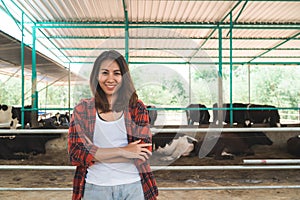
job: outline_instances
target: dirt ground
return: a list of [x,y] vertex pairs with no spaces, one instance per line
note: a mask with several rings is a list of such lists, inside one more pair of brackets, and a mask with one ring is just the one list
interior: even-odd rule
[[[300,199],[300,188],[296,189],[232,189],[227,189],[219,190],[210,188],[210,190],[190,190],[186,191],[178,190],[162,190],[168,187],[210,187],[233,186],[273,186],[292,185],[300,187],[300,170],[220,170],[174,171],[159,170],[154,172],[158,183],[159,191],[159,200],[180,200],[184,199],[188,200],[192,199],[203,200],[245,200],[249,199],[262,200],[268,199],[277,200],[296,200]],[[57,188],[68,188],[64,191],[0,191],[0,200],[58,200],[71,199],[71,190],[68,189],[72,187],[73,170],[53,170],[49,171],[37,170],[1,170],[1,188],[21,187],[32,188],[46,187]],[[213,158],[183,157],[166,165],[183,165],[187,166],[192,165],[198,166],[227,165],[243,165],[243,159],[282,159],[280,158],[289,159],[296,158],[286,153],[285,149],[276,148],[267,146],[255,147],[255,156],[237,157],[233,160],[214,160]],[[53,148],[47,149],[47,153],[43,155],[30,156],[29,160],[0,160],[0,165],[69,165],[67,153],[65,148]],[[151,161],[151,165],[155,165],[157,161],[154,155]]]

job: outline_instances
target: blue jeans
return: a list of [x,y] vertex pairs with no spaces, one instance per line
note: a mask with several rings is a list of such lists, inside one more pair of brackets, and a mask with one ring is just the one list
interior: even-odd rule
[[141,181],[139,181],[129,184],[120,185],[114,186],[100,186],[88,183],[85,184],[85,188],[84,193],[83,200],[144,200],[144,195],[141,183]]

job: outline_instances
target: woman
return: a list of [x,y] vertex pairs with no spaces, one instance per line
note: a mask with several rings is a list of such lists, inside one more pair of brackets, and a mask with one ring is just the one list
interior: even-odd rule
[[145,199],[148,200],[155,200],[158,194],[158,191],[155,179],[149,165],[148,160],[151,155],[151,149],[152,135],[149,128],[149,117],[145,106],[142,101],[138,99],[129,71],[128,66],[123,56],[114,50],[104,52],[96,59],[90,77],[90,88],[94,97],[90,99],[85,99],[75,106],[70,124],[68,138],[68,150],[72,165],[77,166],[73,183],[73,200],[83,199],[88,200],[100,199],[137,200]]

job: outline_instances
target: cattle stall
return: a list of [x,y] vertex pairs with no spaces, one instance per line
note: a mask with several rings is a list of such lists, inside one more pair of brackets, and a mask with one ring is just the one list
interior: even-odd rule
[[[170,165],[166,166],[156,165],[152,165],[151,167],[153,171],[201,171],[234,171],[244,171],[253,170],[257,171],[262,170],[300,170],[299,160],[293,159],[294,162],[290,162],[286,161],[286,163],[280,162],[280,160],[284,161],[284,159],[280,159],[277,164],[271,163],[267,165],[219,165],[197,166],[176,166]],[[178,128],[171,127],[163,129],[159,127],[155,128],[151,128],[152,133],[155,134],[159,132],[172,133],[176,132],[178,133],[182,132],[191,134],[195,133],[199,134],[204,133],[204,134],[212,132],[225,132],[256,131],[263,131],[269,133],[273,133],[269,136],[284,132],[293,135],[300,131],[300,127],[267,128],[198,128],[196,127],[192,128],[190,127]],[[270,186],[269,185],[251,186],[247,185],[243,186],[242,185],[234,186],[224,186],[208,187],[204,186],[200,187],[164,187],[158,188],[162,191],[199,190],[245,190],[268,189],[299,189],[300,185],[282,185],[279,184]],[[42,165],[0,165],[0,170],[34,170],[38,171],[49,170],[59,170],[72,171],[76,168],[73,166],[57,166],[53,165],[48,166]],[[59,188],[51,187],[47,187],[25,188],[27,187],[18,188],[0,187],[0,191],[68,191],[72,188],[57,187]],[[0,134],[10,134],[14,133],[23,134],[30,132],[33,134],[38,134],[43,133],[50,134],[54,134],[58,133],[67,134],[67,130],[10,130],[0,130]],[[65,141],[61,140],[62,145],[57,145],[51,148],[57,148],[57,146],[65,146]],[[246,161],[245,164],[249,164]]]
[[[72,108],[80,98],[86,98],[90,95],[84,87],[92,64],[100,52],[112,49],[119,51],[125,58],[135,76],[135,84],[143,101],[147,104],[162,105],[170,102],[169,107],[184,107],[189,104],[200,103],[206,104],[205,118],[195,115],[196,121],[191,119],[193,114],[179,120],[187,122],[182,126],[174,122],[174,117],[166,120],[177,126],[167,127],[165,122],[159,121],[160,114],[158,112],[158,123],[152,123],[152,132],[183,132],[198,139],[204,138],[208,133],[255,131],[263,132],[273,140],[272,148],[285,149],[285,140],[299,134],[298,126],[276,128],[278,123],[266,118],[260,121],[267,121],[271,127],[259,124],[242,129],[232,123],[244,124],[245,120],[239,121],[231,117],[236,113],[233,107],[234,102],[274,104],[285,119],[297,119],[299,124],[299,102],[299,35],[300,3],[296,1],[207,1],[150,0],[104,1],[99,0],[85,1],[47,1],[0,0],[0,43],[0,73],[10,77],[0,82],[1,88],[12,83],[11,88],[1,90],[2,103],[9,104],[13,101],[12,94],[22,100],[11,103],[20,106],[23,111],[28,101],[31,106],[35,120],[37,111],[54,109],[54,105],[59,105],[70,112]],[[277,185],[270,186],[264,185],[258,186],[254,185],[240,186],[241,182],[237,186],[219,187],[161,187],[160,190],[239,190],[288,188],[299,189],[299,180],[295,185],[283,184],[274,176]],[[156,171],[173,171],[179,175],[181,171],[197,172],[217,171],[222,173],[224,166],[193,166],[189,159],[181,158],[177,160],[190,166],[170,167],[153,166]],[[212,115],[213,103],[222,104],[230,102],[229,107],[221,106],[217,108],[220,118],[222,109],[228,109],[230,118],[226,119],[227,124],[219,129],[209,126],[208,114]],[[277,167],[267,166],[233,166],[228,161],[226,170],[243,171],[248,175],[257,171],[270,171]],[[53,167],[36,165],[24,167],[24,170],[48,170],[57,171],[74,169],[67,166],[57,166],[57,170]],[[71,189],[62,187],[52,188],[34,188],[27,186],[18,188],[3,187],[2,190],[67,190]],[[298,165],[279,165],[278,171],[285,169],[288,175],[290,171],[299,170]],[[53,149],[65,149],[65,136],[59,143],[49,147]],[[19,166],[3,166],[3,170],[18,170]],[[40,131],[53,136],[56,130],[45,130]],[[57,99],[55,103],[49,101],[55,92]],[[25,135],[29,130],[12,130]],[[19,177],[14,178],[18,184],[24,181]],[[199,126],[184,126],[196,122]],[[30,134],[40,134],[38,130],[33,130]],[[50,177],[50,186],[55,178]],[[44,123],[52,125],[52,120]],[[12,76],[17,80],[9,81]],[[66,137],[67,129],[62,132]],[[33,163],[40,163],[36,158]],[[154,126],[161,124],[166,127]],[[1,130],[5,135],[7,130]],[[217,176],[211,176],[212,181]],[[34,120],[34,127],[38,126]]]

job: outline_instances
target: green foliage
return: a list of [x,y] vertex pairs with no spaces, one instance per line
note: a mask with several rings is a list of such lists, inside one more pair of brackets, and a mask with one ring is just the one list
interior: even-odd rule
[[[261,104],[268,104],[283,108],[294,107],[298,107],[300,100],[300,72],[299,67],[293,66],[251,66],[250,68],[243,66],[234,66],[232,70],[232,82],[230,80],[230,71],[229,67],[222,68],[223,74],[223,102],[229,102],[231,93],[233,102],[247,102]],[[146,104],[165,105],[180,107],[185,107],[189,102],[189,97],[192,103],[199,103],[204,104],[209,107],[218,100],[218,76],[216,68],[211,67],[191,69],[191,86],[189,86],[189,80],[184,75],[173,70],[158,70],[161,68],[148,68],[135,66],[131,68],[131,75],[139,96]],[[42,83],[38,83],[39,99],[39,107],[48,106],[53,105],[67,108],[69,104],[68,94],[69,90],[67,86],[58,86],[52,85],[48,87]],[[1,87],[0,94],[0,102],[11,105],[21,105],[21,78],[10,78],[6,76],[0,76],[0,83]],[[71,107],[78,103],[81,98],[89,98],[91,94],[88,84],[80,84],[71,87],[71,96],[70,103]],[[31,104],[31,80],[26,80],[25,85],[25,104]],[[294,114],[296,119],[298,115],[298,110],[292,109],[280,110],[281,113],[288,114]],[[232,91],[230,93],[230,83],[232,83]],[[250,83],[250,92],[248,85]]]

